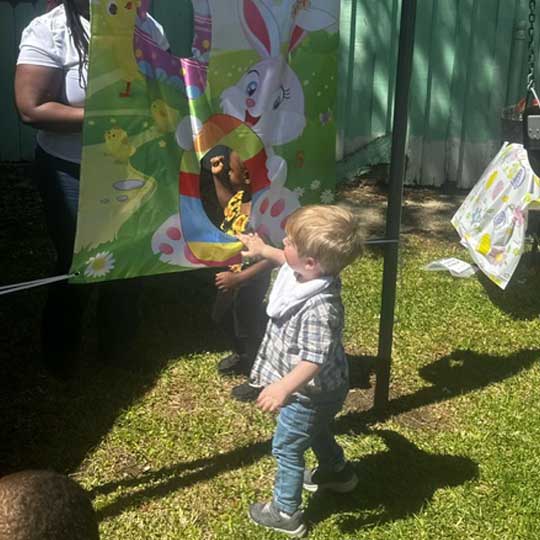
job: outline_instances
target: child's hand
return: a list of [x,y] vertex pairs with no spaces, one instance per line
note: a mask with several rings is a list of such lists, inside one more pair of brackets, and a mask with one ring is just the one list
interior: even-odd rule
[[236,234],[237,238],[242,242],[247,249],[241,252],[242,256],[245,258],[252,258],[259,257],[263,256],[263,252],[266,245],[262,239],[255,233],[251,233],[249,234]]
[[279,380],[266,387],[259,395],[255,404],[263,411],[273,413],[283,406],[286,402],[289,395],[284,385]]
[[239,273],[228,271],[218,273],[215,278],[215,284],[217,288],[221,291],[226,292],[235,288],[240,285]]
[[226,158],[222,155],[218,156],[215,156],[210,159],[211,171],[212,174],[219,177],[224,170],[225,166],[224,159]]

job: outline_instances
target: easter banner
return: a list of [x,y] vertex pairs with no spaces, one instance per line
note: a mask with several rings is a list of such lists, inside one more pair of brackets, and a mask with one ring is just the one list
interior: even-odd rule
[[174,32],[174,20],[156,21],[149,11],[149,0],[128,1],[91,0],[91,33],[78,224],[72,269],[74,282],[90,282],[124,278],[212,266],[225,266],[239,261],[241,245],[233,236],[224,233],[210,217],[213,193],[204,164],[215,148],[226,148],[237,153],[247,168],[251,182],[251,227],[273,245],[281,245],[287,216],[302,204],[333,202],[335,181],[335,115],[336,101],[339,0],[193,0],[194,37],[191,58],[179,58],[169,49],[165,31],[160,33],[161,25]]

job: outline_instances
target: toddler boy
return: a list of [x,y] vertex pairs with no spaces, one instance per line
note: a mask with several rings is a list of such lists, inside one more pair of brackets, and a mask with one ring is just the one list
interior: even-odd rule
[[[243,257],[261,257],[282,266],[270,294],[267,310],[269,322],[250,376],[250,384],[263,388],[257,399],[257,406],[267,412],[279,412],[271,451],[278,462],[272,502],[250,504],[249,514],[254,523],[297,537],[303,536],[307,530],[300,507],[302,487],[310,491],[325,488],[344,493],[355,489],[358,479],[352,467],[345,459],[342,448],[337,444],[331,429],[334,418],[341,409],[348,392],[348,367],[342,342],[344,311],[341,299],[339,273],[358,256],[362,248],[362,234],[357,216],[348,208],[336,205],[316,205],[300,208],[288,218],[283,250],[266,245],[257,235],[237,235],[246,247]],[[311,446],[320,465],[315,469],[305,470],[304,452]]]

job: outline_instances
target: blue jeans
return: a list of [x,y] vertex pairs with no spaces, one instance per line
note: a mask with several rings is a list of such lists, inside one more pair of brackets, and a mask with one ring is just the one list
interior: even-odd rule
[[[78,204],[80,168],[78,164],[57,158],[47,153],[38,146],[35,153],[34,172],[35,180],[43,201],[47,227],[57,255],[54,275],[68,273],[71,265],[76,228]],[[81,336],[82,318],[89,296],[89,291],[87,287],[71,285],[66,282],[60,282],[49,286],[47,299],[42,316],[42,345],[43,359],[47,368],[54,372],[65,370],[72,359],[72,355],[77,351]]]
[[[34,177],[42,199],[48,231],[56,251],[56,263],[54,275],[65,274],[69,272],[71,265],[76,231],[80,182],[80,168],[78,164],[54,157],[37,146],[34,165]],[[97,286],[69,284],[65,281],[49,285],[47,300],[42,314],[41,335],[43,363],[53,373],[64,374],[73,366],[81,341],[83,319],[92,291]],[[130,280],[122,280],[117,282],[102,283],[98,285],[99,292],[97,306],[100,348],[102,342],[104,349],[110,348],[111,343],[122,347],[121,340],[130,339],[137,330],[139,321],[137,307],[141,284]]]
[[344,391],[336,394],[326,401],[310,404],[294,401],[281,409],[277,421],[277,425],[272,444],[272,453],[278,462],[273,495],[275,505],[282,511],[291,514],[300,508],[305,464],[304,455],[307,449],[312,448],[318,460],[320,467],[326,470],[337,470],[346,463],[342,448],[338,445],[332,432],[332,425],[335,417],[342,407],[348,391]]

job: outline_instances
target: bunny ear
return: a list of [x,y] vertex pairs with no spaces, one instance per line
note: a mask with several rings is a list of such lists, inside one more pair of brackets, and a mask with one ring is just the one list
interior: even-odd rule
[[295,25],[292,32],[288,50],[289,53],[295,50],[301,42],[307,36],[307,32],[302,29],[299,26]]
[[330,13],[321,9],[309,8],[305,8],[300,10],[299,10],[295,18],[295,24],[292,33],[289,45],[289,52],[291,52],[298,47],[302,40],[306,37],[308,32],[320,30],[330,26],[336,22],[336,18]]
[[315,8],[305,8],[299,10],[295,18],[295,24],[304,30],[308,32],[320,30],[328,27],[335,23],[336,23],[336,17],[331,13],[327,11]]
[[273,14],[261,0],[241,0],[241,23],[244,31],[249,42],[262,58],[273,57],[279,56],[280,52],[280,36],[279,27]]

